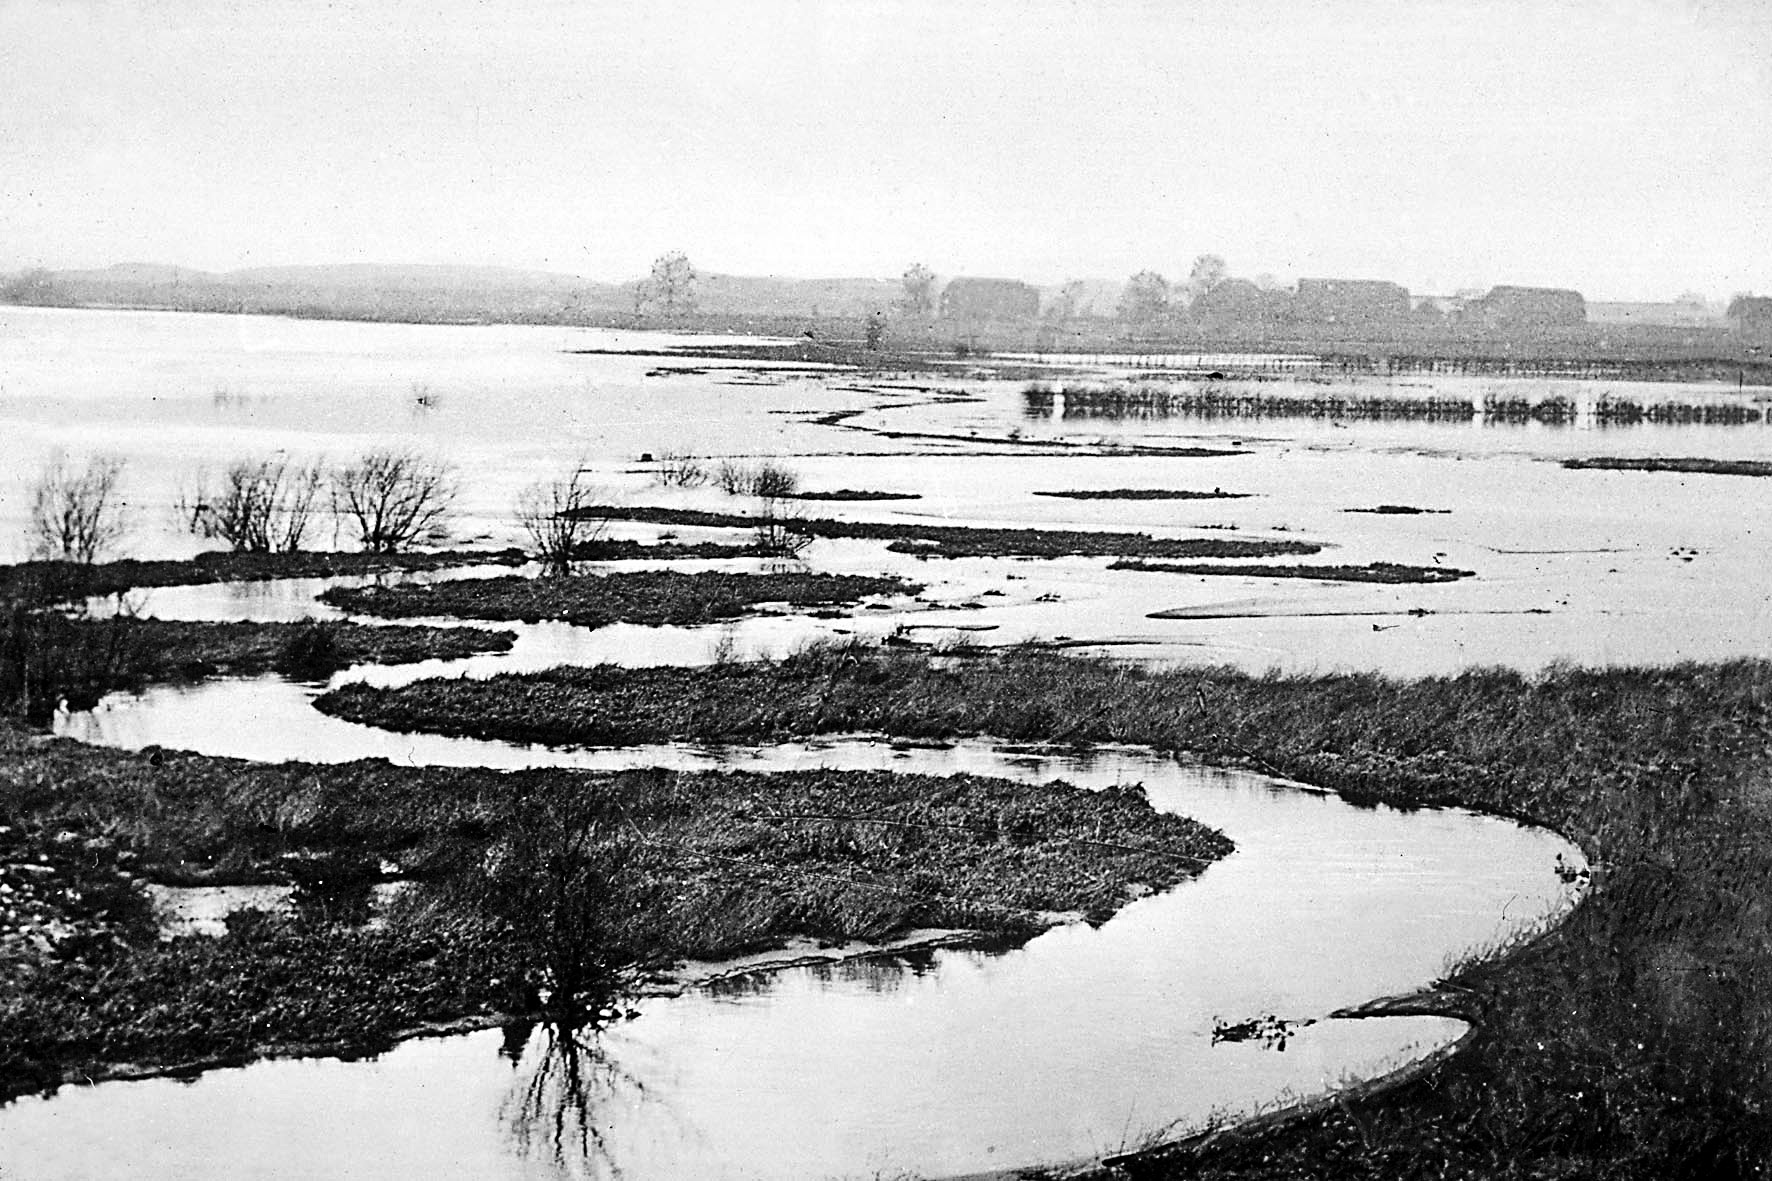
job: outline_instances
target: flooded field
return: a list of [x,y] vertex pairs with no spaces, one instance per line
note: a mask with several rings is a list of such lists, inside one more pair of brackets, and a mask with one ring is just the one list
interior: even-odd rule
[[[30,476],[54,449],[123,456],[140,557],[194,552],[170,511],[194,472],[254,453],[344,458],[383,443],[417,444],[459,465],[465,486],[458,541],[518,543],[510,503],[527,482],[582,464],[616,505],[749,513],[751,498],[657,483],[661,455],[782,460],[809,490],[888,490],[914,499],[795,502],[791,514],[856,522],[1147,533],[1155,538],[1306,542],[1310,557],[1234,558],[1247,573],[1203,575],[1114,568],[1108,557],[936,557],[853,536],[816,539],[789,564],[822,572],[898,576],[922,588],[837,612],[768,611],[713,625],[654,627],[519,623],[511,652],[408,666],[346,669],[331,684],[539,670],[559,664],[690,665],[787,654],[815,639],[858,637],[908,645],[1040,643],[1146,661],[1409,674],[1763,655],[1765,481],[1727,475],[1566,469],[1563,459],[1601,456],[1772,459],[1766,426],[1028,415],[1021,384],[970,373],[894,378],[569,351],[667,345],[670,339],[583,330],[400,326],[0,308],[0,445],[7,459],[0,537],[17,547]],[[76,1177],[120,1171],[222,1176],[304,1170],[531,1176],[947,1176],[1102,1156],[1376,1076],[1453,1044],[1467,1028],[1451,1018],[1336,1018],[1338,1009],[1432,984],[1459,961],[1540,929],[1574,904],[1580,852],[1555,834],[1461,811],[1371,808],[1248,773],[1189,767],[1136,750],[1013,752],[980,740],[932,751],[861,738],[756,748],[561,748],[374,730],[314,711],[319,686],[270,676],[151,688],[56,718],[60,734],[124,750],[156,746],[255,759],[496,767],[874,768],[1144,787],[1155,805],[1224,829],[1238,852],[1181,887],[1133,902],[1100,929],[1067,924],[1007,952],[958,947],[780,970],[639,1001],[639,1015],[581,1043],[521,1029],[411,1042],[367,1061],[267,1061],[198,1078],[105,1083],[0,1107],[0,1174]],[[171,619],[288,621],[339,614],[314,600],[325,579],[132,591],[123,607]],[[1474,573],[1455,582],[1391,585],[1262,577],[1264,565],[1449,567]],[[1527,397],[1571,383],[1417,378],[1359,383],[1360,396]],[[743,542],[746,528],[646,524],[614,515],[611,536]],[[178,922],[213,929],[226,894],[182,899]],[[671,562],[674,569],[764,570],[782,558]],[[1270,1017],[1285,1036],[1227,1041],[1224,1028]],[[1658,386],[1653,399],[1758,397]]]
[[[1494,663],[1534,670],[1557,660],[1659,662],[1766,652],[1763,518],[1772,484],[1739,476],[1564,469],[1562,459],[1601,456],[1772,459],[1772,427],[1583,424],[1028,417],[1020,383],[920,377],[895,381],[744,365],[569,353],[569,349],[668,345],[671,338],[586,330],[337,324],[262,318],[0,309],[0,411],[8,486],[0,503],[0,544],[19,549],[24,488],[52,449],[124,455],[138,556],[195,552],[201,544],[176,530],[170,507],[196,472],[251,453],[346,458],[383,442],[413,443],[457,463],[466,478],[458,538],[504,545],[518,539],[510,505],[522,485],[582,461],[612,501],[747,512],[749,503],[711,487],[660,489],[645,455],[789,457],[805,489],[863,488],[915,494],[913,501],[800,503],[801,515],[950,524],[1146,531],[1160,536],[1298,540],[1323,546],[1313,564],[1397,563],[1473,570],[1475,577],[1446,585],[1388,586],[1112,571],[1098,558],[921,560],[867,543],[821,540],[802,556],[820,571],[902,574],[928,586],[914,617],[898,613],[859,625],[876,633],[914,624],[918,638],[1111,644],[1119,656],[1311,670],[1370,668],[1412,675]],[[1597,398],[1634,393],[1627,384],[1419,377],[1354,383],[1360,394]],[[850,623],[740,624],[743,650],[769,652]],[[1036,493],[1119,489],[1225,490],[1239,499],[1079,500]],[[1729,400],[1756,406],[1765,392],[1660,384],[1635,394],[1646,400]],[[611,658],[645,660],[647,645],[611,641]],[[1414,515],[1349,512],[1387,505],[1437,510]],[[671,647],[673,662],[707,645],[697,638]],[[614,534],[655,537],[658,528],[615,525]],[[1160,453],[1177,448],[1230,452],[1206,458]],[[283,593],[244,586],[242,599]],[[675,531],[692,540],[731,532]]]

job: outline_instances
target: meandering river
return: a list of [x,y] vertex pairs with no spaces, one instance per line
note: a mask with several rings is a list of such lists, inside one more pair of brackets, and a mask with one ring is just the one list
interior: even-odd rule
[[[936,751],[859,737],[755,749],[662,747],[586,750],[395,734],[326,718],[309,705],[318,688],[267,677],[158,688],[59,720],[62,734],[130,749],[152,744],[267,760],[381,757],[407,764],[903,769],[1144,786],[1154,804],[1222,828],[1238,850],[1180,888],[1132,902],[1103,927],[1062,926],[1007,952],[955,947],[780,969],[639,1001],[639,1015],[569,1048],[542,1031],[484,1032],[410,1042],[368,1061],[276,1060],[199,1076],[74,1087],[0,1107],[0,1175],[649,1177],[941,1176],[1088,1159],[1374,1076],[1454,1042],[1465,1028],[1449,1018],[1333,1019],[1335,1010],[1430,984],[1462,957],[1499,947],[1557,919],[1577,898],[1555,869],[1580,855],[1556,835],[1461,811],[1367,809],[1256,775],[1194,767],[1131,750],[1026,753],[975,741]],[[571,661],[696,663],[731,634],[741,654],[779,653],[814,634],[886,632],[1108,643],[1148,659],[1211,658],[1255,668],[1353,666],[1413,674],[1492,662],[1534,669],[1553,659],[1657,659],[1760,651],[1764,581],[1748,577],[1763,480],[1722,499],[1683,478],[1564,471],[1549,460],[1581,450],[1771,453],[1772,431],[1507,432],[1431,425],[1164,424],[1141,435],[1236,447],[1230,458],[1186,460],[1112,453],[1025,454],[992,442],[1011,432],[1125,434],[1133,428],[1018,422],[1014,390],[971,381],[967,403],[802,378],[763,387],[707,371],[655,378],[650,359],[568,355],[591,334],[553,330],[324,325],[255,318],[0,309],[0,423],[15,484],[53,447],[128,454],[145,552],[176,552],[164,513],[194,466],[270,449],[339,456],[386,440],[434,447],[469,471],[464,535],[502,543],[516,487],[582,459],[621,496],[718,508],[718,493],[657,490],[640,454],[668,449],[793,455],[810,485],[906,489],[922,500],[824,510],[856,518],[1147,530],[1169,536],[1311,537],[1336,550],[1333,562],[1442,562],[1478,570],[1477,579],[1437,587],[1306,586],[1114,572],[1096,559],[927,561],[862,542],[817,542],[808,558],[819,569],[904,573],[927,589],[837,621],[774,616],[719,629],[603,629],[523,625],[511,654],[406,668],[350,670],[339,679],[487,673]],[[149,612],[184,618],[298,618],[315,613],[317,582],[158,590],[141,598]],[[1034,491],[1136,486],[1235,489],[1248,499],[1187,502],[1062,501]],[[1215,1040],[1225,1026],[1271,1016],[1284,1038]],[[1451,511],[1409,518],[1344,514],[1387,501]],[[909,427],[981,441],[902,440],[884,432]],[[1150,611],[1180,605],[1216,618],[1151,621]],[[848,428],[817,421],[837,410],[862,411]]]

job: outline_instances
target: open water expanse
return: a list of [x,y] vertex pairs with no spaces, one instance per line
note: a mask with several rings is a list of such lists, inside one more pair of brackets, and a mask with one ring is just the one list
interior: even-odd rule
[[[568,329],[386,326],[235,317],[0,308],[0,544],[20,546],[24,490],[52,450],[125,456],[137,557],[194,552],[170,508],[199,468],[270,451],[343,459],[382,443],[416,444],[461,466],[463,542],[514,543],[511,503],[522,485],[582,463],[617,501],[747,511],[717,489],[661,490],[644,453],[783,458],[811,489],[864,488],[916,493],[915,501],[805,505],[816,516],[1319,541],[1322,554],[1276,562],[1444,564],[1476,572],[1455,584],[1384,586],[1110,571],[1104,558],[927,560],[861,541],[817,541],[802,559],[817,570],[902,574],[925,588],[825,620],[777,613],[709,629],[523,625],[511,654],[409,668],[348,670],[336,680],[489,673],[568,662],[679,663],[786,652],[820,634],[1071,643],[1141,660],[1230,662],[1246,668],[1444,673],[1477,664],[1636,663],[1767,654],[1766,479],[1563,469],[1560,459],[1588,454],[1772,459],[1767,428],[1030,417],[1018,383],[921,377],[893,380],[724,363],[571,353],[569,349],[657,347],[669,338]],[[944,1176],[1093,1157],[1379,1074],[1456,1041],[1464,1027],[1443,1018],[1331,1019],[1336,1009],[1430,984],[1455,962],[1553,922],[1577,896],[1554,870],[1580,856],[1556,835],[1462,812],[1367,809],[1260,777],[1184,766],[1135,751],[1017,755],[980,741],[937,752],[860,739],[759,749],[558,749],[383,732],[319,715],[308,704],[317,689],[266,676],[121,695],[57,722],[62,734],[125,748],[157,744],[255,758],[523,766],[876,767],[1144,785],[1154,803],[1224,829],[1238,850],[1190,884],[1131,904],[1101,929],[1065,925],[1007,953],[957,948],[776,971],[640,1002],[640,1014],[581,1047],[491,1032],[409,1043],[369,1061],[272,1061],[197,1078],[102,1084],[0,1107],[0,1176]],[[185,619],[288,619],[323,614],[311,582],[163,589],[134,596],[133,609]],[[1075,501],[1035,492],[1119,487],[1238,491],[1235,500]],[[1541,394],[1582,384],[1410,379],[1398,395]],[[1570,396],[1755,400],[1756,392],[1601,384]],[[1215,1027],[1270,1016],[1293,1024],[1286,1040],[1215,1041]],[[1128,446],[1221,448],[1209,459],[1126,451]],[[1348,513],[1384,504],[1434,509],[1418,516]]]

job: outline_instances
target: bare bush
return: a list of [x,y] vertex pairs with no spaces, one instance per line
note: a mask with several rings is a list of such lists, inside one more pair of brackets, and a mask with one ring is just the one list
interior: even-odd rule
[[767,460],[752,464],[728,460],[721,463],[716,472],[716,484],[729,495],[749,495],[773,499],[790,498],[799,488],[799,475],[786,465]]
[[454,469],[442,461],[407,450],[379,450],[334,470],[329,477],[333,512],[356,533],[363,550],[380,553],[391,552],[416,541],[440,536],[460,487]]
[[732,460],[723,460],[715,470],[715,479],[717,486],[728,495],[742,495],[749,489],[749,470],[747,466]]
[[791,504],[775,496],[760,496],[753,531],[753,547],[764,554],[788,558],[797,557],[811,542],[813,538],[798,530],[799,515]]
[[655,478],[660,485],[667,487],[698,487],[708,480],[708,470],[702,461],[682,452],[664,451],[658,457]]
[[574,556],[582,546],[596,539],[606,529],[606,519],[589,517],[586,512],[598,499],[595,490],[587,484],[582,467],[575,467],[569,476],[533,483],[520,494],[516,507],[517,519],[535,548],[547,574],[568,574]]
[[128,530],[128,522],[119,488],[124,461],[116,456],[99,455],[89,458],[83,470],[76,471],[59,453],[45,466],[33,489],[29,530],[33,557],[91,564],[115,549]]
[[766,499],[775,500],[791,497],[799,488],[799,475],[785,465],[765,460],[753,469],[749,491],[753,495]]
[[188,530],[204,538],[224,540],[236,552],[294,552],[301,549],[319,508],[321,492],[327,480],[322,463],[293,464],[285,457],[240,460],[230,465],[213,488],[207,475],[199,475],[195,488],[181,495],[178,511]]

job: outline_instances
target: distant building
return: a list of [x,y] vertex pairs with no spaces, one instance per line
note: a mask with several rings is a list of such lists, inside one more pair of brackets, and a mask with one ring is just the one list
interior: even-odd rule
[[1739,336],[1757,341],[1772,341],[1772,297],[1744,295],[1736,297],[1729,305],[1727,316],[1731,330]]
[[940,299],[940,315],[943,319],[992,322],[1034,320],[1039,314],[1040,298],[1036,288],[1018,280],[958,277],[947,282]]
[[1471,309],[1485,325],[1497,328],[1541,328],[1580,325],[1587,323],[1586,301],[1578,291],[1564,289],[1501,285],[1492,288],[1486,296]]
[[1407,317],[1411,311],[1410,295],[1407,289],[1393,282],[1377,280],[1321,279],[1299,279],[1294,305],[1295,313],[1300,319],[1339,324],[1357,324],[1388,321]]

